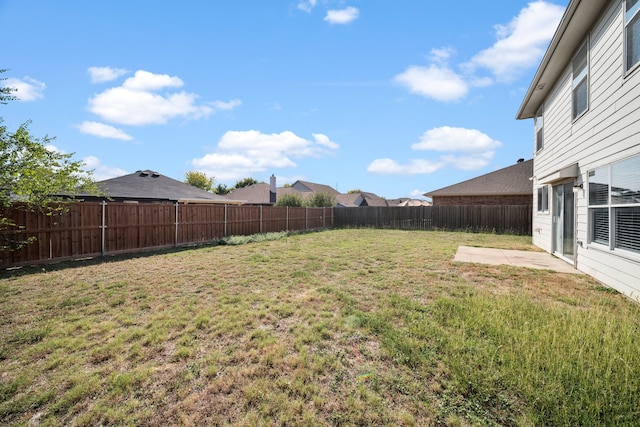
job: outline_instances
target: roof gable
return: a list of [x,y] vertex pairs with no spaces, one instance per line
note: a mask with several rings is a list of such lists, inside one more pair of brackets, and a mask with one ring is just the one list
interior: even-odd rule
[[611,2],[606,0],[571,0],[549,45],[516,116],[517,119],[533,118],[561,75],[575,53],[603,11]]
[[320,192],[327,193],[333,195],[341,194],[337,190],[327,185],[320,184],[298,180],[290,186],[302,192],[312,192],[316,193]]
[[[258,204],[270,204],[270,185],[265,183],[259,183],[248,186],[234,189],[227,195],[234,200],[241,200],[247,203]],[[276,190],[276,200],[283,195],[293,193],[304,197],[304,194],[300,191],[291,187],[278,187]]]
[[499,195],[529,195],[533,193],[533,185],[531,179],[533,172],[533,158],[493,172],[424,194],[426,197],[451,196],[476,196]]
[[209,201],[230,202],[228,198],[208,192],[186,183],[173,179],[150,170],[140,170],[134,173],[102,181],[96,183],[101,190],[109,197],[115,199],[127,199],[145,201],[145,200],[152,201],[158,200],[171,201]]

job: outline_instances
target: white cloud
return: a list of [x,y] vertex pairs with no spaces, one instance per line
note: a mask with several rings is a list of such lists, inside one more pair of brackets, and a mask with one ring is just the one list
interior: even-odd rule
[[358,18],[359,14],[359,10],[354,7],[348,7],[344,9],[340,9],[328,10],[324,20],[332,24],[347,24],[353,21]]
[[317,3],[317,0],[303,0],[298,3],[297,6],[298,9],[308,13],[310,13]]
[[120,129],[116,128],[112,126],[97,122],[91,121],[85,121],[76,127],[81,133],[96,136],[102,138],[106,138],[117,139],[127,141],[133,140],[133,137],[129,135]]
[[418,189],[414,189],[416,190],[411,191],[409,195],[409,197],[417,199],[421,199],[424,198],[424,193],[426,192]]
[[377,159],[368,165],[367,171],[379,175],[405,175],[428,174],[436,171],[445,166],[444,162],[419,159],[412,159],[406,164],[401,164],[394,160],[386,158],[384,159]]
[[445,65],[439,65],[433,64],[428,67],[414,66],[410,67],[404,72],[394,77],[394,81],[408,88],[410,92],[440,101],[455,101],[464,97],[468,92],[468,84],[457,74]]
[[60,149],[56,146],[52,144],[47,144],[45,147],[48,151],[53,152],[64,154],[66,154],[66,152],[65,151]]
[[176,117],[195,119],[208,116],[218,110],[228,110],[236,107],[241,104],[240,100],[235,99],[229,102],[215,101],[206,106],[197,104],[198,95],[184,91],[172,93],[169,89],[183,87],[183,82],[180,78],[163,74],[154,74],[140,69],[134,76],[126,79],[122,86],[110,88],[89,99],[88,106],[89,111],[99,116],[102,120],[118,124],[137,126],[155,124],[163,124]]
[[451,56],[455,53],[454,49],[450,47],[444,47],[442,48],[434,48],[430,50],[429,58],[432,62],[440,64],[446,64]]
[[489,165],[495,154],[495,152],[491,150],[488,151],[468,156],[458,156],[450,155],[442,156],[442,160],[448,164],[458,169],[468,171],[481,169]]
[[[564,12],[564,8],[543,0],[537,0],[530,3],[524,8],[507,25],[494,25],[497,40],[494,45],[477,53],[472,59],[459,65],[459,72],[451,68],[448,63],[455,50],[449,47],[431,49],[429,56],[430,66],[411,66],[404,72],[395,76],[394,81],[408,88],[410,92],[439,101],[455,101],[464,98],[468,93],[470,87],[488,87],[497,81],[510,83],[525,70],[536,65],[544,53],[549,41],[552,37]],[[477,75],[479,69],[488,70],[493,77]]]
[[20,101],[28,102],[43,98],[44,96],[44,90],[46,87],[45,83],[39,81],[27,76],[21,79],[7,78],[3,86],[16,89],[16,91],[10,94],[14,96]]
[[231,110],[241,105],[242,104],[241,100],[235,99],[234,99],[227,102],[221,101],[215,101],[210,104],[215,108],[213,109],[215,109],[219,111],[224,111]]
[[493,46],[478,53],[464,66],[470,73],[479,68],[486,68],[500,81],[509,82],[515,79],[524,70],[536,65],[544,53],[549,41],[552,37],[564,12],[564,8],[546,1],[537,1],[529,3],[508,25],[495,25],[497,41]]
[[478,130],[454,127],[442,126],[444,127],[435,128],[425,132],[421,137],[418,143],[412,144],[411,148],[415,150],[456,151],[475,152],[490,150],[502,146],[500,142],[491,138]]
[[166,74],[156,74],[143,70],[138,70],[133,77],[130,77],[126,79],[122,86],[127,89],[135,91],[154,91],[169,87],[182,87],[184,83],[180,78],[174,76],[170,76]]
[[315,133],[311,135],[314,137],[316,143],[329,149],[334,150],[338,149],[339,147],[340,146],[336,143],[330,140],[326,135],[322,134]]
[[125,175],[128,173],[124,170],[116,167],[110,167],[102,164],[98,158],[94,156],[88,156],[83,159],[84,165],[85,163],[84,169],[88,171],[93,171],[92,176],[95,181],[101,181],[112,178]]
[[249,131],[228,131],[223,135],[214,151],[200,158],[193,159],[191,163],[198,169],[213,176],[222,181],[226,181],[238,179],[276,168],[290,168],[298,166],[293,159],[298,158],[314,157],[319,158],[333,153],[340,146],[322,134],[313,134],[314,141],[304,139],[289,131],[285,131],[278,134],[266,134],[253,130]]
[[[127,174],[127,172],[122,169],[115,167],[110,167],[103,165],[97,157],[93,156],[88,156],[82,159],[83,165],[83,171],[88,172],[92,172],[92,180],[99,181]],[[45,148],[50,151],[63,154],[67,154],[64,150],[60,149],[54,145],[49,144]]]
[[477,170],[487,166],[494,157],[495,153],[494,149],[503,145],[498,141],[477,130],[444,126],[427,131],[421,137],[420,142],[411,145],[412,150],[428,150],[447,153],[440,156],[437,160],[417,159],[411,159],[407,164],[401,164],[391,159],[376,159],[367,168],[368,172],[380,175],[408,175],[429,174],[448,166],[463,170]]
[[92,83],[101,83],[110,81],[114,80],[128,72],[127,70],[123,69],[108,67],[89,67],[88,70]]

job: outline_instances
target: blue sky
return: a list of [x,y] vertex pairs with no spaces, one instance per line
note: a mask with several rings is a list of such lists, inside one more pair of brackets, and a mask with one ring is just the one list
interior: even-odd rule
[[34,136],[55,136],[54,148],[84,161],[98,181],[147,168],[181,181],[189,170],[201,171],[228,186],[247,176],[267,183],[274,173],[280,186],[299,179],[333,186],[342,193],[356,188],[389,198],[414,197],[533,157],[533,122],[515,120],[515,114],[568,2],[564,0],[532,1],[511,0],[442,2],[419,0],[239,0],[193,1],[127,0],[93,1],[0,0],[0,16],[4,36],[0,68],[8,69],[1,84],[18,88],[19,101],[0,106],[0,115],[11,130],[29,119]]

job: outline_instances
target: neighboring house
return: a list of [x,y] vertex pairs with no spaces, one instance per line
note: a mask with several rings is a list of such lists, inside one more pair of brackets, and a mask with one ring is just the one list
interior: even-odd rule
[[140,170],[134,173],[102,181],[96,183],[106,197],[99,197],[87,195],[76,196],[86,201],[94,201],[111,200],[117,202],[142,203],[208,203],[235,204],[240,203],[226,197],[214,194],[185,183],[149,170]]
[[335,196],[336,202],[336,207],[359,207],[368,206],[367,202],[361,193],[348,193],[346,194],[339,194]]
[[394,206],[403,207],[411,207],[428,206],[432,206],[432,202],[426,201],[427,200],[412,199],[408,199],[401,202]]
[[425,200],[418,200],[406,198],[394,199],[387,199],[380,197],[373,193],[367,192],[359,192],[355,193],[340,194],[336,195],[336,207],[395,207],[418,206],[431,206],[431,203]]
[[291,185],[291,187],[303,193],[308,193],[306,194],[315,193],[325,193],[329,194],[333,196],[340,194],[337,190],[327,185],[320,184],[303,181],[298,180]]
[[490,173],[424,194],[424,196],[432,198],[433,206],[472,205],[532,205],[533,189],[531,178],[533,174],[533,160],[526,160],[520,159],[516,164]]
[[336,207],[359,207],[382,206],[388,206],[386,199],[380,197],[373,193],[359,191],[345,194],[338,194],[334,196],[336,199]]
[[231,199],[244,201],[245,204],[266,205],[274,205],[281,196],[285,194],[297,194],[304,200],[315,193],[326,193],[335,197],[341,193],[329,186],[303,181],[297,181],[290,186],[284,187],[276,187],[275,176],[271,176],[270,184],[260,183],[245,187],[238,188],[231,191],[227,196]]
[[[270,184],[262,183],[258,183],[249,186],[233,189],[227,196],[232,199],[242,201],[246,204],[261,205],[271,205],[275,204],[271,199],[270,192],[271,194],[271,189]],[[307,195],[291,187],[280,187],[275,189],[276,196],[276,200],[284,194],[299,194],[303,199]]]
[[640,0],[571,0],[517,114],[517,119],[535,119],[533,184],[534,188],[533,243],[573,264],[576,268],[640,302],[640,36]]

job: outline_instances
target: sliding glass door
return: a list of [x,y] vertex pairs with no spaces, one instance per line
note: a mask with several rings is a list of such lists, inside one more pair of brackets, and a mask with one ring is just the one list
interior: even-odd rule
[[575,231],[575,221],[574,202],[573,183],[566,183],[553,187],[553,249],[555,253],[565,258],[574,260]]

